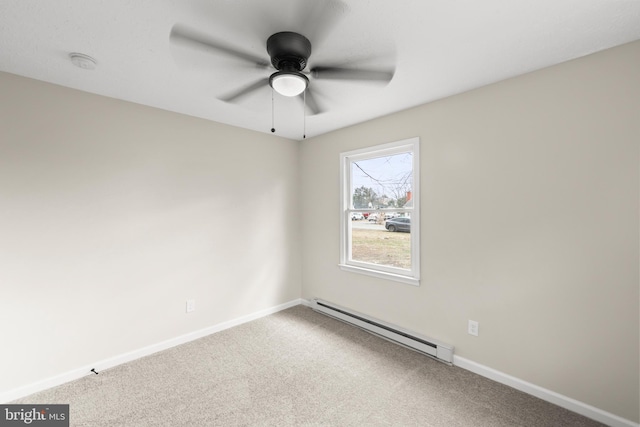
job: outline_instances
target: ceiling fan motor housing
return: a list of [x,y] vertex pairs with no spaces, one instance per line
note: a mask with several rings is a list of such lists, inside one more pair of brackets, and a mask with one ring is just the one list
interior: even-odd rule
[[284,71],[301,71],[306,67],[308,58],[311,54],[311,42],[304,36],[294,32],[281,32],[271,35],[267,41],[267,51],[271,59],[271,63],[277,70]]

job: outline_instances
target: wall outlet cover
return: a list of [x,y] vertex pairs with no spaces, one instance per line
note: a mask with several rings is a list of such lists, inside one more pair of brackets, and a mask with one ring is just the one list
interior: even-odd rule
[[195,301],[194,299],[190,299],[186,301],[186,312],[189,313],[194,312],[196,308],[195,305]]
[[479,324],[477,321],[469,320],[468,323],[468,332],[470,335],[477,336],[479,335]]

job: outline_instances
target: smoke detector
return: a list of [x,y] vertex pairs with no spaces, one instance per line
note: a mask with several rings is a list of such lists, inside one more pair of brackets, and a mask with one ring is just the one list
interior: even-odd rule
[[72,63],[76,66],[80,68],[88,70],[92,70],[96,68],[96,60],[89,56],[81,53],[70,53],[69,56]]

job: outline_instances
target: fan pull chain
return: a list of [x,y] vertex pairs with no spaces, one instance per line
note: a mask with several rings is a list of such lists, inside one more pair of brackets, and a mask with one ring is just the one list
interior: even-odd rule
[[275,132],[274,121],[274,91],[273,86],[271,92],[271,96],[272,118],[272,125],[271,132],[273,133]]
[[305,91],[303,93],[303,139],[306,139],[306,88]]

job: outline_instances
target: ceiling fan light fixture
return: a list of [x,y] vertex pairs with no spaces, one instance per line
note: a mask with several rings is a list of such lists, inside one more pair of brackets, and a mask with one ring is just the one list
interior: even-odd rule
[[270,76],[269,83],[272,88],[281,95],[291,97],[296,96],[304,92],[307,87],[309,82],[307,77],[303,73],[292,71],[278,71]]

